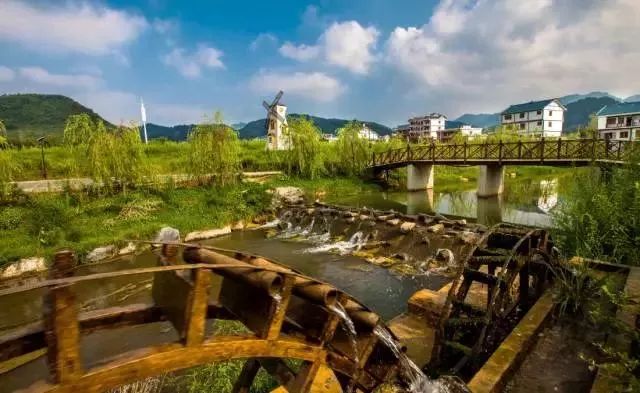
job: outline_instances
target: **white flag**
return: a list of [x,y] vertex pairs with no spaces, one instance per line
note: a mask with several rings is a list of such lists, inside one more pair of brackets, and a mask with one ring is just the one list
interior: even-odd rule
[[144,104],[142,98],[141,99],[141,114],[142,122],[145,123],[146,123],[147,119],[146,116],[146,112]]

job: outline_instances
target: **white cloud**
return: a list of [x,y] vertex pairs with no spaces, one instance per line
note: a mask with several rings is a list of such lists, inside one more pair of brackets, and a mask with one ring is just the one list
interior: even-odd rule
[[387,61],[410,77],[415,88],[444,100],[455,101],[466,110],[495,110],[515,101],[555,96],[575,92],[600,89],[633,93],[633,83],[637,78],[637,66],[640,62],[640,52],[637,39],[640,35],[640,3],[636,0],[535,0],[523,2],[507,2],[496,0],[442,0],[428,22],[420,27],[397,27],[387,40]]
[[375,60],[375,56],[371,53],[375,48],[379,33],[377,29],[371,26],[366,28],[362,27],[358,22],[352,21],[340,23],[334,23],[326,30],[321,38],[325,53],[326,61],[330,64],[342,67],[358,74],[367,74],[371,65]]
[[0,41],[6,41],[25,45],[36,49],[57,52],[72,52],[90,55],[104,55],[116,52],[123,46],[136,39],[148,24],[144,18],[127,12],[88,3],[68,2],[64,5],[50,6],[42,6],[11,0],[3,0],[0,9]]
[[13,80],[15,77],[15,71],[9,67],[3,66],[0,65],[0,82],[4,82]]
[[344,22],[336,22],[330,25],[319,38],[316,45],[297,45],[287,42],[280,47],[279,51],[283,56],[300,61],[306,61],[321,58],[329,64],[344,68],[356,74],[368,74],[371,66],[377,60],[373,52],[380,33],[375,27],[370,26],[365,28],[355,21],[346,21]]
[[151,25],[155,31],[161,34],[166,34],[171,33],[177,31],[179,27],[179,23],[177,21],[169,19],[165,19],[155,18]]
[[260,33],[251,43],[249,47],[250,51],[255,51],[263,46],[272,45],[277,45],[278,39],[274,34],[268,33]]
[[302,44],[297,46],[289,42],[285,42],[279,49],[279,53],[283,56],[289,58],[300,61],[306,61],[314,59],[318,57],[320,53],[320,46],[310,46]]
[[54,74],[40,67],[23,67],[19,69],[19,76],[28,81],[39,85],[59,87],[66,87],[90,89],[99,86],[103,82],[101,78],[85,74]]
[[180,74],[189,79],[195,79],[201,76],[203,68],[225,68],[221,58],[224,53],[215,48],[203,45],[200,45],[195,53],[188,54],[184,48],[175,48],[161,59],[167,65],[176,68]]
[[250,80],[250,86],[252,90],[261,93],[272,93],[275,91],[282,90],[289,95],[297,96],[310,99],[315,101],[324,102],[332,101],[341,95],[346,90],[337,79],[320,72],[305,73],[301,72],[291,73],[285,73],[271,72],[262,70]]

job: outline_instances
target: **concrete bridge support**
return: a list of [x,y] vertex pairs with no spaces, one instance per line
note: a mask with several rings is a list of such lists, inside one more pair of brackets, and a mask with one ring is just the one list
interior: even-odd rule
[[477,223],[488,226],[491,226],[499,223],[503,221],[502,212],[502,198],[499,194],[498,196],[479,198],[477,200]]
[[434,213],[434,193],[433,189],[428,189],[424,191],[408,192],[407,195],[407,214],[416,214],[425,212]]
[[412,164],[407,166],[407,187],[408,191],[417,191],[431,189],[433,188],[434,180],[434,166],[430,164]]
[[480,173],[478,178],[477,197],[490,197],[502,194],[504,187],[504,179],[505,167],[502,165],[482,165],[480,168]]

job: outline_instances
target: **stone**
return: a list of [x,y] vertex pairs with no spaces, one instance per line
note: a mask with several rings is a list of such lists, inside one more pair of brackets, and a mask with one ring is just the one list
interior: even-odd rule
[[244,221],[243,220],[239,220],[241,221],[238,221],[231,226],[231,230],[234,231],[239,231],[243,230],[246,226]]
[[[158,233],[154,241],[159,243],[168,242],[180,242],[181,240],[180,233],[177,229],[169,227],[163,227]],[[159,246],[157,243],[155,246]]]
[[137,247],[135,243],[130,242],[127,246],[123,248],[118,251],[118,255],[126,255],[135,253],[137,251]]
[[416,227],[416,223],[414,222],[405,222],[401,224],[400,229],[402,232],[406,233],[410,232]]
[[36,272],[40,272],[46,270],[47,268],[45,260],[43,257],[31,257],[22,259],[8,266],[0,272],[0,278],[5,279],[14,278],[26,273]]
[[345,222],[350,223],[351,223],[355,222],[355,218],[353,217],[347,217],[346,219],[345,217]]
[[365,220],[369,220],[371,217],[367,215],[366,215],[363,214],[359,216],[359,219],[365,221]]
[[445,228],[444,229],[444,225],[440,223],[427,227],[426,229],[428,232],[437,233],[443,233]]
[[478,234],[474,232],[467,231],[463,231],[459,233],[458,232],[458,237],[463,243],[468,244],[475,244],[479,239],[480,238]]
[[118,251],[117,247],[114,245],[109,245],[105,246],[96,248],[87,254],[86,258],[87,262],[96,262],[113,257],[113,256],[117,255]]
[[397,226],[401,223],[400,219],[389,219],[391,220],[387,220],[386,222],[388,225]]
[[287,187],[278,187],[274,189],[272,200],[272,206],[279,207],[285,205],[296,205],[304,203],[304,194],[303,190],[297,187],[285,186]]
[[231,233],[231,226],[226,226],[222,228],[200,231],[195,231],[190,233],[185,236],[185,242],[189,242],[199,240],[209,239],[229,234]]

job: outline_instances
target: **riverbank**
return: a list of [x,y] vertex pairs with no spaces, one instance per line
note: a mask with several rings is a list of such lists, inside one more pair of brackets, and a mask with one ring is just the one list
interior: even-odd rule
[[294,185],[305,189],[311,198],[320,189],[325,194],[355,192],[378,189],[378,186],[355,179],[348,178],[305,180],[280,177],[262,184],[242,183],[227,187],[207,186],[190,188],[160,187],[142,188],[118,194],[94,194],[83,191],[36,195],[22,195],[0,208],[0,266],[24,258],[35,256],[49,257],[57,250],[64,247],[73,249],[81,256],[98,247],[109,245],[125,247],[128,239],[150,239],[163,227],[167,226],[178,229],[182,235],[194,231],[221,227],[242,220],[249,220],[267,209],[272,199],[266,191],[270,188],[285,185]]

